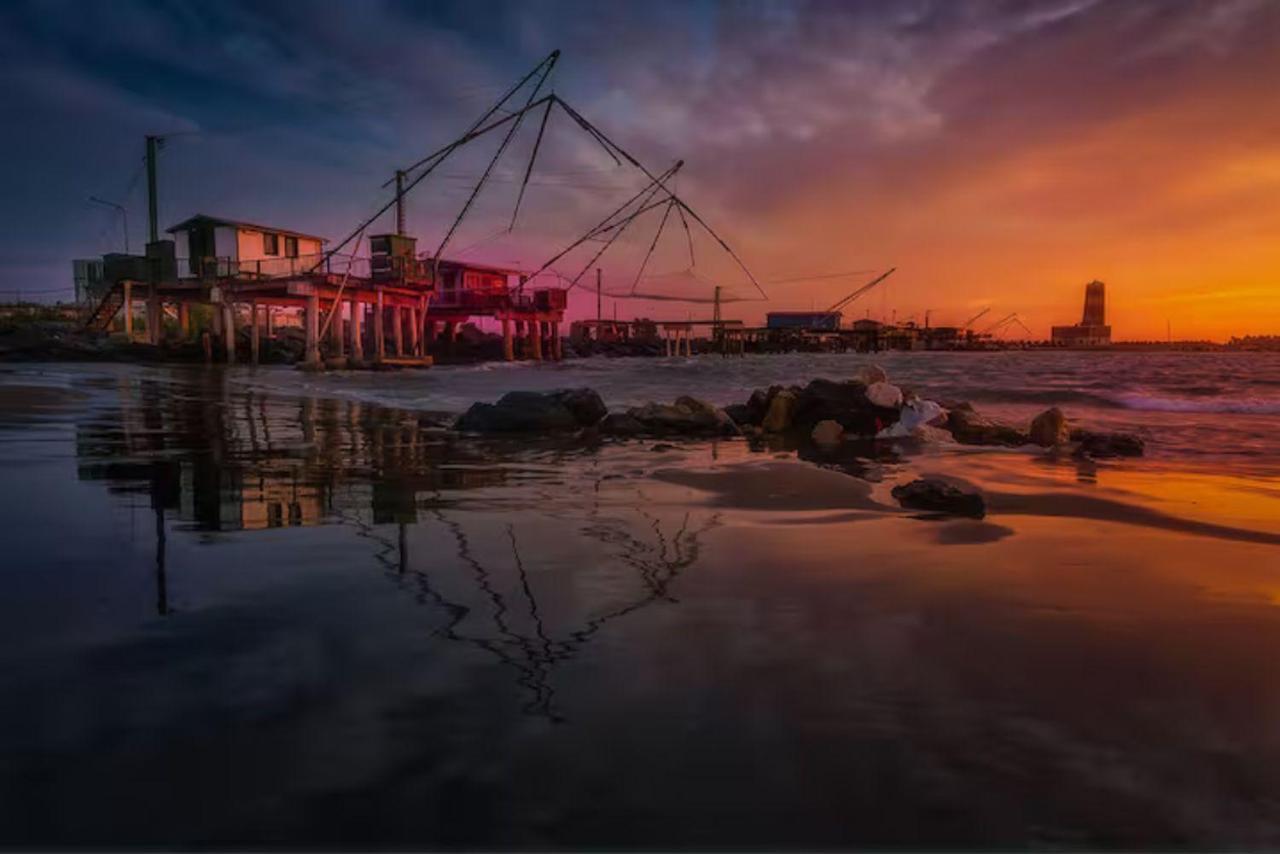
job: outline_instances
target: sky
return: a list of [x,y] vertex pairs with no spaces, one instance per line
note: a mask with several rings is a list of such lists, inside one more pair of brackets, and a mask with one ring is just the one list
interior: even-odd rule
[[[250,220],[339,239],[387,200],[389,174],[458,137],[509,87],[554,49],[562,52],[546,85],[654,173],[683,160],[674,189],[740,256],[768,301],[707,233],[655,208],[591,265],[598,244],[587,243],[552,266],[567,281],[585,272],[571,298],[571,315],[595,314],[594,266],[601,267],[606,292],[709,298],[720,284],[727,316],[758,322],[768,310],[825,308],[884,269],[898,268],[884,285],[848,306],[846,314],[957,325],[988,306],[991,321],[1014,312],[1041,338],[1052,324],[1079,322],[1085,282],[1106,281],[1109,319],[1119,339],[1212,338],[1280,332],[1280,3],[1273,0],[1044,0],[1040,2],[524,2],[281,2],[161,0],[9,2],[0,7],[0,108],[0,299],[69,297],[71,260],[123,249],[122,217],[88,198],[93,195],[125,206],[131,249],[147,239],[143,136],[164,135],[159,168],[160,230],[196,213]],[[647,183],[640,171],[615,161],[565,114],[552,113],[517,225],[507,228],[542,114],[524,122],[445,254],[535,270]],[[435,249],[501,140],[492,133],[461,150],[412,192],[408,226],[423,251]],[[671,318],[710,315],[709,304],[605,298],[605,313]]]

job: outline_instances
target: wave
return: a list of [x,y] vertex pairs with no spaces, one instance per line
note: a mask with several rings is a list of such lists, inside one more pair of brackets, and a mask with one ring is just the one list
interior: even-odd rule
[[1206,398],[1192,399],[1151,395],[1132,394],[1118,396],[1115,401],[1124,408],[1133,410],[1171,412],[1241,414],[1280,414],[1280,401],[1272,399],[1242,398]]

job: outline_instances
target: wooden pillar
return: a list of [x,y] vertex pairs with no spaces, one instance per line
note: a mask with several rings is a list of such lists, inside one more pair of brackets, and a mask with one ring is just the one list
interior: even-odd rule
[[342,306],[341,302],[335,301],[332,305],[332,316],[330,322],[329,333],[331,348],[331,357],[340,358],[344,355],[343,338],[343,327]]
[[376,299],[374,323],[376,358],[379,362],[385,358],[385,325],[384,298],[382,289],[378,288],[376,292]]
[[320,363],[319,342],[319,297],[313,293],[307,299],[305,310],[305,364],[315,366]]
[[273,307],[269,305],[264,306],[265,335],[268,339],[272,339],[274,335]]
[[425,357],[428,353],[428,347],[429,343],[427,338],[428,312],[428,300],[425,295],[419,297],[417,328],[420,342],[419,351],[419,355]]
[[509,362],[514,360],[514,343],[512,339],[511,320],[510,316],[504,314],[501,319],[503,340],[503,356],[504,360]]
[[353,298],[350,302],[350,323],[349,327],[350,337],[350,350],[351,358],[356,361],[363,361],[362,323],[364,306]]
[[251,352],[251,363],[256,366],[260,363],[260,336],[261,332],[259,322],[259,305],[255,302],[251,302],[251,325],[250,330]]
[[393,330],[394,353],[398,357],[402,357],[405,355],[404,346],[402,309],[398,306],[393,306],[390,311],[394,323]]
[[160,328],[161,324],[162,308],[156,284],[154,282],[150,285],[147,303],[147,327],[148,341],[153,345],[159,345],[161,341]]
[[665,355],[668,357],[672,357],[672,348],[671,331],[664,328],[663,335],[665,351]]
[[233,304],[229,302],[223,302],[223,309],[224,344],[225,348],[226,362],[229,366],[235,363],[235,355],[236,333],[234,310]]
[[191,333],[190,313],[189,306],[185,301],[178,304],[178,320],[181,336],[184,340],[189,338]]
[[415,357],[421,356],[420,341],[420,318],[416,307],[409,307],[404,310],[408,316],[409,324],[409,336],[410,354]]
[[542,320],[535,319],[531,323],[531,338],[532,360],[539,361],[543,360],[542,345]]
[[552,319],[548,325],[551,336],[552,350],[552,358],[556,361],[561,361],[563,357],[562,340],[560,334],[558,321]]
[[126,280],[122,285],[123,292],[124,328],[125,335],[128,340],[132,341],[133,337],[133,314],[132,291],[132,283]]

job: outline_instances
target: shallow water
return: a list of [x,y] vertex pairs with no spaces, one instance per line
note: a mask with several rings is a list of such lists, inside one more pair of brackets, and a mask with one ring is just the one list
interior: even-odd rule
[[[364,401],[401,395],[418,409],[456,408],[469,382],[480,400],[515,386],[581,384],[600,386],[611,404],[684,393],[678,377],[697,376],[704,397],[737,399],[748,386],[808,375],[796,360],[747,376],[743,362],[695,367],[658,360],[612,375],[596,364],[316,378],[292,372],[37,366],[0,374],[0,466],[8,499],[0,608],[0,843],[15,846],[414,846],[418,847],[1277,846],[1280,838],[1280,484],[1263,425],[1247,454],[1206,452],[1186,466],[1166,443],[1153,459],[1106,465],[963,447],[888,448],[827,456],[729,441],[658,449],[651,443],[477,442],[422,428],[414,411]],[[935,520],[900,511],[888,494],[893,483],[936,472],[982,486],[991,505],[985,520]],[[970,399],[1002,371],[984,355],[967,364]],[[926,360],[902,359],[890,372],[925,388]],[[1126,423],[1135,411],[1097,405],[1096,412]],[[1227,375],[1226,362],[1210,362],[1197,376]],[[844,371],[846,360],[807,373]]]

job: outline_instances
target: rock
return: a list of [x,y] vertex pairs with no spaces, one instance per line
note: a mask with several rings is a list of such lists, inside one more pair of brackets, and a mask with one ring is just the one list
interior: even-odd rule
[[752,425],[759,423],[754,418],[750,404],[732,404],[723,408],[724,412],[740,427]]
[[856,382],[837,382],[817,378],[798,392],[793,420],[795,427],[809,431],[819,422],[825,420],[834,420],[842,426],[848,435],[870,437],[899,420],[899,412],[896,408],[879,406],[869,400],[866,393],[868,387]]
[[903,402],[903,393],[898,387],[886,382],[882,381],[867,386],[865,393],[868,401],[877,407],[897,409],[901,407]]
[[651,452],[660,453],[667,452],[675,449],[674,445],[667,443],[657,443],[650,448]]
[[811,434],[811,438],[816,444],[830,446],[839,444],[842,440],[844,435],[844,429],[839,423],[833,420],[824,420],[816,425]]
[[641,425],[642,432],[651,435],[675,435],[698,436],[735,435],[739,432],[732,419],[721,410],[701,400],[685,396],[670,404],[650,403],[643,406],[630,409],[627,414]]
[[581,424],[570,409],[554,393],[546,394],[528,391],[507,392],[496,404],[475,403],[455,422],[455,429],[466,432],[489,433],[519,433],[552,432],[573,430],[585,425]]
[[1029,432],[1029,437],[1032,443],[1044,447],[1052,447],[1066,443],[1070,438],[1070,433],[1065,416],[1059,408],[1054,407],[1036,416],[1031,422]]
[[1144,455],[1145,450],[1144,439],[1134,434],[1124,433],[1102,433],[1083,430],[1073,430],[1069,440],[1080,443],[1075,452],[1076,456],[1096,458],[1137,457]]
[[571,412],[578,423],[583,426],[589,426],[599,423],[607,414],[607,409],[600,395],[592,389],[588,388],[558,390],[551,392],[550,396],[562,404]]
[[1001,445],[1014,447],[1028,444],[1030,440],[1029,436],[1016,428],[979,415],[969,404],[963,403],[950,410],[946,425],[956,440],[962,444],[981,445]]
[[965,516],[981,519],[985,516],[985,500],[980,493],[964,490],[936,478],[922,478],[892,488],[891,494],[904,508]]
[[861,366],[854,372],[853,380],[865,386],[869,386],[879,383],[887,382],[888,378],[886,373],[883,368],[878,365],[873,364]]
[[782,391],[783,387],[778,384],[767,389],[755,389],[745,405],[749,411],[749,417],[747,422],[737,422],[741,423],[749,423],[757,426],[761,424],[768,412],[771,402],[778,392]]
[[781,390],[773,396],[761,425],[766,432],[779,433],[784,432],[791,427],[795,412],[797,401],[796,395],[788,390]]
[[[939,427],[946,423],[948,413],[942,406],[933,401],[914,398],[901,408],[899,421],[878,433],[876,438],[887,439],[912,437],[928,440],[936,440]],[[950,440],[952,435],[948,432],[945,439]]]
[[643,435],[646,427],[638,420],[627,413],[608,413],[599,425],[599,429],[602,434],[620,437],[630,437]]

